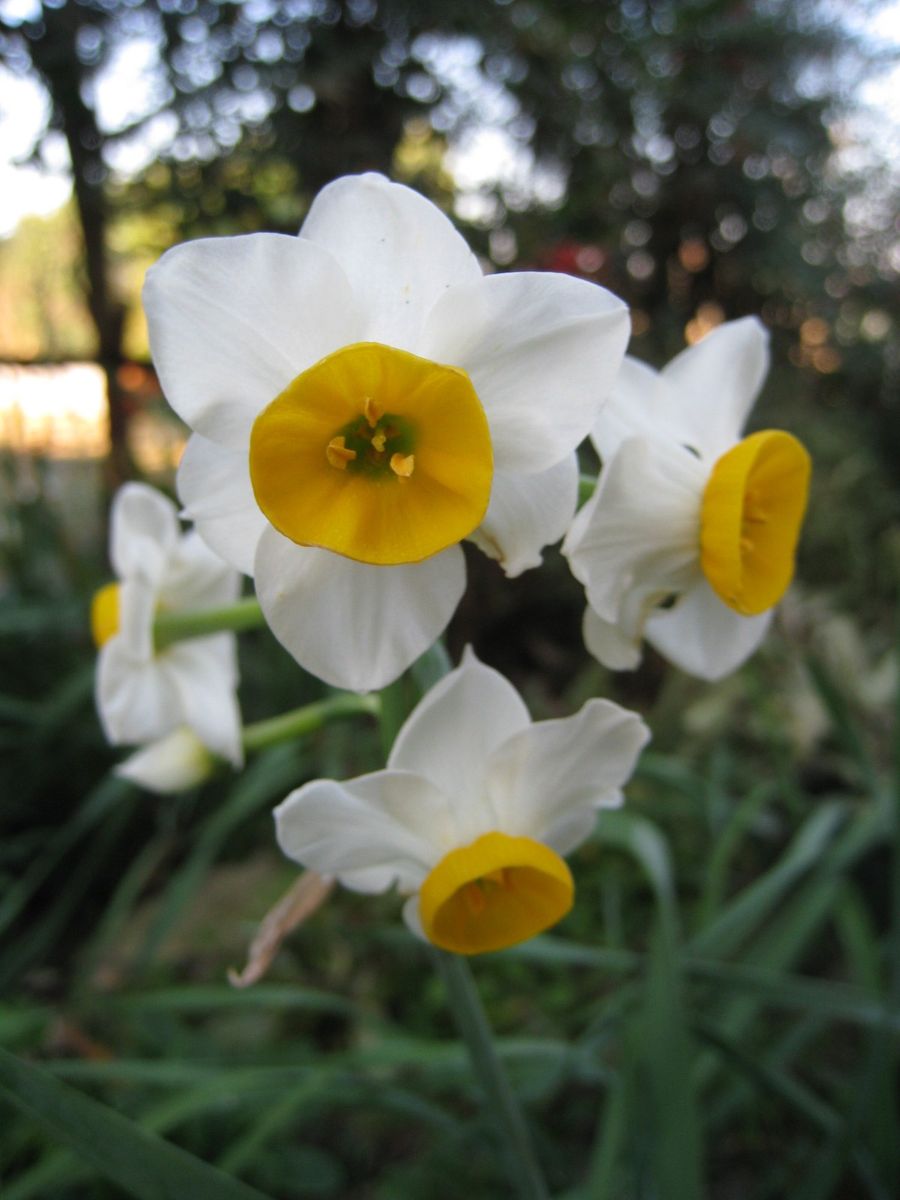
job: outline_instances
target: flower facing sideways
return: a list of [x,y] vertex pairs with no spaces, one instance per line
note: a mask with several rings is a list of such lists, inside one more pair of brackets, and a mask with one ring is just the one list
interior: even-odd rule
[[258,598],[274,634],[303,666],[335,686],[364,691],[388,684],[440,635],[465,589],[462,539],[470,538],[514,575],[539,563],[543,546],[562,537],[575,511],[577,484],[576,446],[587,434],[624,354],[628,321],[625,306],[602,288],[567,276],[525,272],[485,276],[461,236],[435,206],[411,190],[374,175],[340,178],[317,196],[298,237],[262,234],[195,241],[174,247],[148,274],[144,298],[154,359],[167,399],[193,430],[178,476],[179,496],[208,545],[255,579]]
[[467,652],[462,665],[443,679],[422,700],[400,730],[385,769],[343,783],[316,779],[291,794],[274,812],[281,849],[292,859],[359,892],[379,893],[394,885],[409,896],[403,914],[412,931],[445,949],[466,955],[499,949],[527,939],[559,921],[572,905],[575,884],[563,857],[591,833],[598,808],[621,803],[621,791],[649,734],[640,718],[605,700],[590,700],[575,717],[532,723],[520,695],[501,675]]
[[796,545],[807,502],[811,460],[795,437],[775,429],[739,436],[768,367],[766,333],[754,318],[721,325],[698,344],[682,352],[659,374],[635,360],[626,359],[609,404],[599,416],[591,436],[604,464],[597,490],[577,516],[563,546],[575,575],[585,585],[588,602],[584,628],[587,646],[601,662],[616,670],[637,666],[644,636],[666,657],[689,673],[711,680],[723,677],[753,653],[767,630],[774,609],[793,577]]
[[154,488],[130,482],[120,489],[111,505],[110,554],[117,581],[98,591],[92,606],[92,629],[99,651],[96,684],[97,708],[106,737],[114,744],[147,744],[166,739],[160,756],[138,759],[136,779],[144,781],[155,773],[170,783],[174,773],[196,775],[205,748],[239,766],[242,760],[240,715],[236,696],[237,676],[235,636],[225,632],[176,642],[159,650],[154,643],[153,625],[157,614],[187,612],[231,603],[237,598],[240,576],[212,553],[194,530],[182,535],[175,506]]

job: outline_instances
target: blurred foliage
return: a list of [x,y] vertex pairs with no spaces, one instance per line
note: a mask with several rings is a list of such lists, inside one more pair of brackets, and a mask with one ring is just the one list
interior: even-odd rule
[[81,243],[76,214],[70,204],[47,218],[29,217],[21,222],[14,236],[0,243],[0,273],[5,281],[0,293],[0,358],[8,360],[57,360],[65,358],[86,359],[92,356],[95,345],[81,282]]
[[[658,363],[720,320],[758,311],[772,330],[774,368],[753,423],[791,428],[811,446],[817,470],[798,579],[761,654],[735,677],[709,688],[649,657],[639,672],[614,677],[586,658],[579,635],[583,596],[555,551],[540,570],[509,582],[480,554],[469,555],[469,588],[448,635],[454,657],[466,641],[519,685],[536,717],[565,714],[596,693],[641,709],[655,733],[623,812],[603,815],[596,836],[573,859],[579,903],[554,935],[474,965],[554,1193],[569,1199],[888,1200],[900,1193],[896,1041],[900,1026],[900,859],[895,618],[900,567],[896,207],[889,170],[852,143],[853,86],[879,55],[838,22],[842,6],[762,0],[459,3],[305,0],[122,2],[38,3],[24,22],[0,4],[0,49],[9,67],[42,74],[54,103],[36,158],[63,133],[81,186],[73,207],[0,243],[2,353],[10,357],[145,354],[136,302],[143,267],[179,238],[265,228],[293,232],[320,185],[347,170],[380,169],[414,184],[455,214],[488,262],[571,271],[610,286],[633,305],[636,353]],[[312,775],[348,776],[381,766],[378,736],[368,722],[333,727],[181,797],[159,800],[118,781],[92,711],[87,601],[106,573],[97,504],[100,464],[7,457],[0,461],[0,792],[5,798],[0,858],[0,1043],[51,1075],[18,1076],[0,1059],[0,1095],[32,1096],[32,1108],[5,1107],[0,1163],[4,1199],[102,1200],[141,1188],[138,1165],[166,1155],[137,1125],[273,1197],[428,1198],[507,1195],[485,1115],[426,952],[400,926],[398,900],[339,894],[283,947],[266,982],[244,993],[225,985],[226,967],[240,965],[254,925],[296,876],[273,847],[270,807]],[[315,699],[322,691],[262,631],[241,639],[242,705],[248,721]],[[100,110],[101,78],[114,69],[134,84],[113,116]],[[192,1172],[192,1194],[216,1197],[214,1177],[165,1159]],[[154,159],[136,174],[125,166],[143,143]],[[496,177],[474,178],[487,155]],[[142,376],[135,411],[153,388]],[[106,1107],[78,1107],[85,1092]]]

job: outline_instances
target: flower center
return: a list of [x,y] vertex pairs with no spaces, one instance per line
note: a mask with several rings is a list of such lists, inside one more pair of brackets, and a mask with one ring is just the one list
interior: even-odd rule
[[424,933],[433,944],[458,954],[474,954],[509,947],[536,935],[559,921],[573,905],[574,885],[568,866],[552,849],[532,839],[493,832],[446,854],[427,876],[419,893],[419,911]]
[[807,502],[811,465],[808,453],[795,437],[780,431],[762,431],[744,439],[716,461],[704,492],[701,514],[701,567],[710,585],[724,603],[742,615],[757,615],[776,604],[788,587],[793,575],[796,546]]
[[112,582],[99,589],[92,598],[90,617],[91,629],[95,645],[98,649],[119,632],[120,584]]
[[481,522],[487,507],[493,475],[492,447],[485,412],[466,373],[378,343],[357,343],[336,351],[297,376],[255,419],[250,441],[250,473],[256,500],[268,520],[282,534],[300,545],[319,546],[362,562],[384,565],[421,561],[462,540]]

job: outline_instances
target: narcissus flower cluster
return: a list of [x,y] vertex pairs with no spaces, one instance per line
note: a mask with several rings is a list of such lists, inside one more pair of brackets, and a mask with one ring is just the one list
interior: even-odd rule
[[256,593],[272,631],[300,664],[330,684],[361,691],[385,686],[441,634],[466,587],[461,541],[469,537],[514,575],[540,562],[542,547],[562,537],[576,509],[577,447],[587,434],[621,364],[629,331],[625,305],[601,287],[563,275],[525,272],[485,276],[465,242],[441,211],[413,191],[376,175],[341,178],[317,195],[298,237],[264,234],[196,241],[175,247],[148,273],[144,297],[154,361],[168,401],[194,431],[178,476],[179,495],[202,536],[226,560],[255,578]]
[[238,678],[235,635],[225,632],[178,642],[161,649],[155,645],[153,625],[157,614],[199,611],[235,601],[241,577],[209,549],[195,531],[182,534],[175,506],[166,497],[147,485],[132,483],[120,488],[112,504],[110,526],[110,558],[117,579],[96,593],[92,608],[92,631],[99,650],[96,683],[97,708],[106,737],[114,745],[162,743],[144,751],[122,767],[124,773],[143,783],[158,777],[185,787],[212,753],[237,765],[242,762],[240,714],[236,696]]
[[[275,635],[300,664],[329,684],[362,692],[390,684],[441,635],[465,589],[462,541],[470,539],[513,576],[539,564],[544,546],[559,540],[588,598],[583,632],[589,649],[611,669],[635,667],[645,638],[681,668],[710,680],[730,672],[756,648],[791,578],[810,474],[809,456],[795,437],[775,429],[741,435],[768,366],[766,335],[753,318],[725,324],[658,372],[623,356],[629,328],[625,306],[602,288],[566,275],[523,272],[487,276],[446,216],[417,193],[374,174],[338,179],[317,196],[297,238],[265,233],[191,242],[170,250],[148,274],[144,297],[154,361],[167,399],[192,430],[176,486],[197,532],[181,536],[173,505],[146,488],[125,488],[114,507],[112,558],[120,583],[97,598],[98,704],[111,741],[152,743],[125,768],[178,786],[207,770],[209,753],[241,761],[233,638],[226,633],[157,648],[152,635],[156,613],[217,606],[238,596],[237,570],[253,576],[261,610]],[[532,723],[518,693],[469,651],[461,664],[425,695],[399,732],[385,769],[342,782],[320,778],[293,791],[276,811],[278,840],[288,857],[361,893],[401,890],[408,927],[444,950],[469,955],[510,946],[557,923],[573,903],[574,883],[564,857],[592,833],[598,808],[617,804],[649,733],[640,718],[605,700],[590,700],[575,717]],[[596,492],[577,516],[577,447],[589,433],[603,462]]]
[[592,833],[598,808],[621,804],[621,791],[649,734],[639,717],[606,700],[589,700],[575,717],[532,723],[523,701],[511,684],[468,652],[462,663],[425,696],[400,730],[385,769],[341,783],[323,779],[310,782],[288,796],[275,812],[279,844],[290,858],[359,892],[380,893],[395,885],[408,896],[403,917],[414,932],[446,950],[467,955],[497,949],[525,940],[559,921],[572,905],[575,884],[563,857]]

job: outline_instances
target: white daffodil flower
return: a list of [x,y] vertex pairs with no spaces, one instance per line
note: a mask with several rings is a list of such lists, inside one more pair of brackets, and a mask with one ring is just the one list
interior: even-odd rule
[[613,670],[637,666],[644,636],[668,659],[691,674],[713,681],[731,672],[753,653],[768,629],[773,609],[791,582],[797,542],[807,499],[811,460],[802,445],[786,432],[766,430],[741,439],[741,431],[768,369],[767,333],[754,317],[723,324],[696,345],[683,351],[659,373],[627,357],[610,399],[590,434],[604,464],[596,492],[576,517],[563,545],[573,572],[586,589],[585,642],[593,654]]
[[210,778],[216,769],[217,760],[190,727],[182,726],[165,736],[142,747],[114,768],[114,773],[152,792],[163,794],[173,794],[198,785]]
[[469,537],[514,575],[539,563],[542,547],[562,537],[576,509],[576,447],[587,434],[623,357],[629,320],[624,305],[604,289],[569,276],[525,272],[485,276],[462,237],[438,208],[406,187],[372,174],[339,179],[318,194],[297,238],[266,233],[193,241],[171,249],[149,273],[143,294],[154,360],[167,399],[193,430],[179,473],[178,490],[186,511],[212,549],[255,579],[259,602],[274,633],[300,664],[330,684],[360,691],[382,687],[396,677],[442,633],[465,588],[462,540]]
[[558,922],[572,906],[575,885],[563,857],[591,834],[599,807],[616,806],[649,733],[639,717],[606,700],[589,700],[574,717],[532,723],[521,697],[504,677],[467,652],[461,666],[444,678],[422,700],[400,730],[385,769],[343,783],[316,779],[292,793],[275,811],[278,841],[288,857],[359,892],[379,893],[394,885],[410,895],[403,912],[412,931],[446,950],[466,955],[499,949],[527,939]]
[[112,744],[151,743],[186,725],[207,749],[237,765],[242,763],[241,724],[237,698],[236,638],[225,632],[175,642],[162,649],[155,648],[153,626],[157,614],[200,610],[235,602],[239,593],[240,574],[213,554],[194,530],[182,535],[175,506],[165,496],[145,484],[127,483],[117,492],[111,508],[110,555],[117,582],[104,586],[94,598],[91,615],[93,635],[99,650],[95,699],[104,733]]

